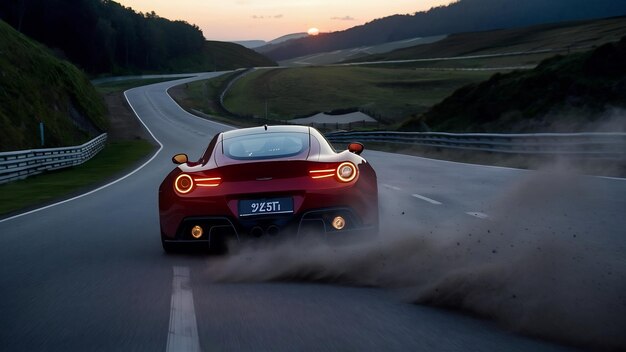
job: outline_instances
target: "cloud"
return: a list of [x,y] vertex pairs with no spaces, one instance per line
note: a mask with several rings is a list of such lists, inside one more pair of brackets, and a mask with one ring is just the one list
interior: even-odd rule
[[284,17],[284,15],[282,14],[279,14],[275,15],[266,15],[268,16],[262,15],[251,15],[252,19],[280,19]]
[[352,21],[357,20],[354,17],[346,15],[346,16],[341,17],[335,16],[330,18],[331,20],[348,21]]

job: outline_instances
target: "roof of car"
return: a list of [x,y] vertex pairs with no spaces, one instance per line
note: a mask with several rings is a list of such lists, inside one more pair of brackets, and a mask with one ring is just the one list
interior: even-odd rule
[[229,138],[252,134],[269,133],[290,132],[305,133],[309,133],[309,126],[293,125],[270,125],[266,126],[263,126],[248,128],[237,129],[223,132],[223,138]]

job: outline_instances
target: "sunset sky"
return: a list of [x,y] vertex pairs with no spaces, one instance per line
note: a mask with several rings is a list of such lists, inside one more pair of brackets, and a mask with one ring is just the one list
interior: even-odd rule
[[122,4],[137,11],[146,12],[155,11],[159,16],[174,20],[185,20],[200,27],[207,39],[226,41],[237,40],[271,40],[286,34],[306,31],[312,27],[319,28],[320,33],[341,30],[365,23],[374,19],[396,14],[411,14],[417,11],[427,10],[434,6],[449,4],[452,0],[362,0],[358,1],[350,0],[225,0],[217,1],[195,0],[117,0]]

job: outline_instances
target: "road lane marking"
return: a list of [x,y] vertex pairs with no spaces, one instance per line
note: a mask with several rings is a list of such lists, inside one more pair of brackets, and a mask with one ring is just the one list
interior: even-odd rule
[[401,191],[401,188],[394,186],[386,184],[382,184],[382,186],[386,188],[391,189],[398,191]]
[[433,199],[417,194],[412,194],[413,197],[420,199],[435,205],[441,205],[442,203]]
[[476,217],[480,219],[486,219],[490,217],[486,214],[481,212],[466,212],[466,214],[472,216]]
[[201,351],[199,342],[196,318],[193,299],[193,295],[190,283],[190,271],[188,267],[178,266],[173,266],[173,278],[169,330],[167,342],[166,352],[181,351]]

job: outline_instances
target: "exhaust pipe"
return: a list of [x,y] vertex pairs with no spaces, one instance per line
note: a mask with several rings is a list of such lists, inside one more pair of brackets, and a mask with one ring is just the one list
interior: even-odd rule
[[250,234],[255,237],[261,237],[263,234],[263,229],[259,226],[255,226],[250,230]]
[[267,233],[268,235],[273,236],[277,235],[279,232],[279,228],[275,225],[270,225],[267,229]]

